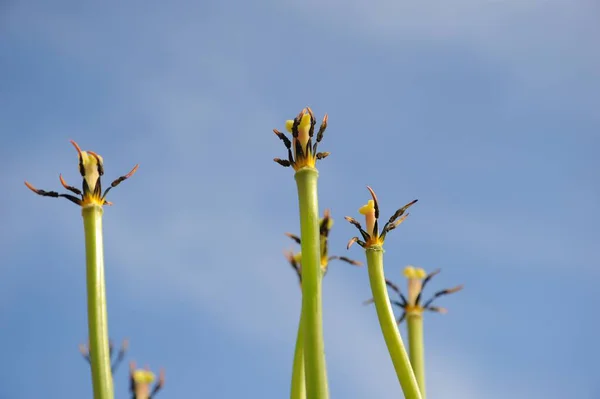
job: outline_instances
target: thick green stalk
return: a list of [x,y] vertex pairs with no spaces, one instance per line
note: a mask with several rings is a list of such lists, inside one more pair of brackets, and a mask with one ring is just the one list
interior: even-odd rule
[[305,373],[304,366],[304,339],[302,318],[302,314],[299,323],[294,359],[291,388],[291,399],[306,399]]
[[366,249],[366,253],[370,283],[378,317],[382,332],[395,369],[400,384],[404,393],[405,399],[421,399],[419,388],[401,337],[399,333],[388,295],[383,269],[383,248],[379,246],[373,246]]
[[113,399],[114,393],[110,362],[105,285],[103,250],[102,219],[103,210],[101,206],[95,205],[90,205],[82,208],[82,213],[84,224],[86,255],[87,290],[88,302],[88,313],[89,347],[94,399]]
[[421,313],[407,314],[407,324],[409,347],[410,362],[411,362],[421,393],[422,399],[426,399],[425,388],[425,377],[424,354],[423,331],[423,321]]
[[304,330],[304,354],[306,389],[307,397],[311,399],[328,399],[328,392],[322,322],[322,308],[321,285],[322,275],[320,263],[320,239],[317,188],[318,171],[314,168],[305,167],[297,171],[295,175],[298,190],[300,218],[302,263],[302,288],[303,292],[302,309],[302,322]]

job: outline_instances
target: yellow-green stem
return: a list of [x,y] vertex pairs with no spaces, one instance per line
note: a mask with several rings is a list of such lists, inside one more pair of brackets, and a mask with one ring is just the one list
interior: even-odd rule
[[90,205],[82,208],[82,213],[84,224],[86,255],[87,290],[88,308],[89,347],[94,399],[113,399],[114,395],[112,376],[110,362],[107,316],[103,251],[102,218],[103,210],[101,206],[95,205]]
[[406,399],[421,399],[421,394],[405,348],[401,337],[399,333],[388,295],[383,268],[383,248],[379,246],[371,246],[366,249],[366,254],[371,288],[378,317],[382,332],[389,352],[400,384]]
[[409,354],[412,367],[420,389],[422,399],[426,399],[425,386],[425,377],[424,354],[423,331],[423,321],[421,313],[413,313],[407,315],[407,324],[409,347]]
[[320,262],[320,239],[317,188],[318,171],[314,168],[305,167],[295,173],[298,191],[301,235],[302,267],[302,321],[304,332],[304,356],[306,387],[307,397],[311,399],[328,399],[328,392],[322,321],[322,308],[321,285],[322,276]]
[[296,345],[294,357],[292,377],[291,388],[291,399],[306,399],[305,375],[304,364],[304,339],[302,318],[302,314],[299,321]]

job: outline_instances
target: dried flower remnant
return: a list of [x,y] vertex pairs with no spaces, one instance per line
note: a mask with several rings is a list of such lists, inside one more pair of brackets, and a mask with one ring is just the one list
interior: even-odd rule
[[64,188],[76,195],[67,194],[63,194],[53,191],[48,191],[37,189],[25,180],[25,185],[31,190],[38,195],[57,198],[63,197],[80,206],[85,207],[91,205],[111,205],[113,204],[106,200],[106,196],[111,189],[117,186],[122,182],[132,176],[137,170],[140,165],[136,165],[129,173],[114,180],[106,190],[102,193],[101,178],[104,173],[103,158],[99,155],[92,151],[82,151],[76,142],[70,140],[72,144],[78,152],[79,166],[79,171],[83,179],[82,190],[68,185],[61,175],[59,175],[60,182]]
[[[275,157],[274,161],[285,167],[291,167],[295,170],[294,177],[297,185],[298,193],[301,239],[302,265],[302,310],[297,341],[292,380],[292,397],[310,397],[325,399],[329,398],[323,332],[322,309],[322,276],[319,225],[318,196],[317,191],[318,171],[316,167],[316,161],[330,155],[326,152],[317,152],[318,145],[322,139],[327,126],[327,116],[325,116],[313,143],[316,122],[311,109],[306,107],[292,120],[286,122],[286,129],[293,135],[291,140],[283,133],[276,129],[272,130],[283,142],[287,150],[287,161]],[[304,370],[302,378],[300,369]]]
[[101,177],[104,173],[103,157],[92,151],[82,151],[76,142],[71,140],[71,144],[75,147],[78,155],[79,171],[83,179],[81,189],[68,185],[60,174],[59,178],[62,186],[72,194],[68,194],[42,190],[36,188],[25,180],[25,185],[35,193],[42,196],[58,198],[63,197],[81,207],[84,229],[86,256],[87,309],[89,336],[90,341],[87,358],[91,366],[92,382],[95,398],[110,399],[114,398],[111,364],[111,351],[109,347],[104,264],[102,223],[103,205],[112,205],[106,199],[107,194],[115,187],[133,175],[138,170],[138,164],[127,174],[114,180],[106,190],[102,191]]
[[327,152],[317,152],[318,146],[322,139],[328,123],[328,116],[325,115],[316,136],[314,146],[312,143],[316,121],[312,111],[308,106],[299,113],[295,119],[286,121],[286,130],[292,134],[292,141],[282,132],[276,129],[272,130],[283,142],[288,152],[288,159],[275,158],[274,161],[285,167],[292,167],[296,171],[306,167],[314,168],[317,160],[326,158],[331,153]]
[[396,211],[382,229],[380,234],[378,223],[379,215],[379,205],[377,197],[372,189],[367,186],[372,198],[358,211],[365,216],[366,224],[366,231],[358,221],[350,217],[346,217],[346,220],[358,229],[363,239],[354,236],[349,241],[347,246],[348,250],[354,243],[358,243],[365,251],[370,284],[377,315],[381,330],[400,385],[406,399],[422,399],[418,383],[410,359],[398,330],[386,286],[383,257],[384,252],[383,245],[387,234],[405,220],[409,214],[405,214],[407,209],[418,201],[412,201]]
[[136,364],[132,361],[130,364],[130,391],[132,395],[132,399],[151,399],[164,387],[165,381],[165,373],[164,369],[161,369],[158,380],[152,389],[150,387],[156,378],[155,374],[147,367],[144,369],[136,369]]
[[[428,274],[421,268],[416,268],[412,266],[407,266],[404,270],[404,275],[407,279],[408,285],[407,296],[405,296],[397,285],[387,279],[385,284],[399,296],[400,300],[394,300],[390,302],[402,310],[402,314],[398,317],[397,322],[399,324],[408,316],[421,316],[425,310],[444,314],[447,313],[447,309],[442,307],[432,306],[432,303],[439,297],[457,292],[463,289],[463,285],[459,285],[452,288],[440,290],[434,293],[432,297],[425,301],[422,301],[422,296],[423,290],[430,280],[442,270],[437,269]],[[373,303],[372,298],[364,303],[366,304]]]
[[360,223],[352,217],[346,216],[345,219],[357,228],[361,234],[362,240],[358,237],[351,238],[346,248],[350,248],[354,243],[358,243],[361,247],[366,248],[378,246],[382,246],[385,240],[387,234],[398,226],[407,218],[409,214],[405,213],[408,208],[415,204],[418,200],[414,200],[404,206],[396,211],[384,226],[380,234],[378,226],[379,212],[379,207],[377,198],[371,187],[367,186],[367,188],[371,194],[372,198],[368,203],[359,209],[359,213],[365,216],[366,222],[366,232],[362,227]]
[[[320,221],[319,225],[321,254],[320,263],[323,276],[325,276],[328,270],[329,262],[333,260],[339,260],[355,266],[362,266],[362,262],[354,260],[344,256],[328,256],[328,236],[333,225],[333,221],[329,210],[325,210],[324,216]],[[301,262],[302,258],[301,252],[294,253],[291,251],[287,251],[285,255],[288,261],[297,274],[301,285],[302,279],[302,266]],[[285,234],[298,244],[301,244],[301,239],[297,236],[290,233]]]

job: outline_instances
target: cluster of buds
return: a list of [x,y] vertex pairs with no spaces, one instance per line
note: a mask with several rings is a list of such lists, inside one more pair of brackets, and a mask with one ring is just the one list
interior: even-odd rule
[[[319,224],[320,238],[320,251],[321,249],[320,263],[323,276],[327,273],[328,265],[331,260],[340,260],[355,266],[362,266],[361,262],[353,260],[343,256],[328,256],[328,235],[334,223],[329,210],[325,210],[324,215]],[[290,264],[296,272],[300,283],[302,282],[302,266],[301,262],[302,258],[301,252],[295,253],[289,250],[285,255]],[[285,234],[298,244],[301,244],[301,239],[297,236],[290,233]]]
[[165,383],[165,373],[164,368],[160,370],[158,381],[154,385],[152,389],[150,387],[152,383],[156,380],[156,376],[147,366],[143,369],[136,369],[136,363],[132,361],[130,364],[130,390],[132,394],[132,399],[152,399],[163,387]]
[[59,175],[60,182],[64,188],[74,194],[63,194],[53,191],[48,191],[37,189],[25,180],[25,185],[31,190],[38,195],[57,198],[61,196],[82,207],[93,205],[103,206],[113,204],[106,200],[106,196],[111,189],[117,186],[122,182],[132,176],[137,170],[139,165],[136,165],[129,173],[114,180],[106,190],[102,193],[101,177],[104,173],[103,158],[99,155],[92,151],[82,151],[75,141],[70,140],[72,144],[78,152],[79,168],[79,172],[83,178],[82,189],[68,185],[61,175]]
[[308,106],[299,113],[295,119],[286,121],[286,130],[292,134],[292,141],[283,133],[275,129],[273,131],[283,142],[288,152],[288,159],[275,158],[274,161],[285,167],[293,167],[296,172],[305,167],[314,168],[317,160],[326,158],[330,153],[328,152],[317,152],[318,145],[322,139],[327,126],[328,117],[325,115],[318,131],[314,145],[311,143],[314,135],[316,121],[312,111]]
[[[114,372],[123,360],[128,349],[129,345],[129,341],[126,339],[124,339],[118,352],[114,360],[113,361],[114,347],[112,340],[109,341],[109,356],[111,360],[111,372],[114,373]],[[79,347],[80,352],[86,361],[91,365],[91,355],[89,347],[89,344],[80,344]]]
[[363,241],[358,237],[351,238],[347,246],[348,250],[355,242],[363,248],[382,246],[386,236],[390,231],[394,229],[399,225],[407,218],[409,214],[404,212],[418,201],[416,199],[412,201],[396,211],[385,225],[380,234],[378,225],[379,211],[379,207],[377,198],[371,187],[367,186],[372,198],[368,203],[359,209],[359,213],[365,216],[366,222],[366,232],[362,227],[360,223],[352,217],[346,216],[345,219],[357,228],[362,236]]
[[[459,285],[452,288],[440,290],[434,293],[432,297],[427,300],[423,301],[422,296],[423,290],[429,281],[440,272],[440,268],[428,274],[421,268],[416,268],[412,266],[407,266],[404,270],[404,275],[407,279],[408,283],[407,297],[403,294],[397,285],[386,279],[387,286],[395,292],[399,296],[400,300],[394,300],[390,302],[399,308],[403,311],[396,321],[399,325],[407,316],[416,316],[421,317],[425,310],[445,314],[448,309],[441,307],[431,305],[439,297],[457,292],[463,289],[463,285]],[[364,303],[367,304],[372,303],[372,298]]]

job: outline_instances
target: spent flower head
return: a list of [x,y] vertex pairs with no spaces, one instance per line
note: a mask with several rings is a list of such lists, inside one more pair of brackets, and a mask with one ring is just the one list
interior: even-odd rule
[[[127,338],[122,341],[121,347],[111,365],[111,373],[115,371],[123,360],[130,344]],[[87,362],[91,365],[91,354],[89,348],[89,343],[87,344],[80,344],[79,349],[82,355]],[[109,340],[109,358],[112,359],[114,352],[114,346],[112,340]]]
[[405,213],[407,209],[418,201],[416,199],[412,201],[396,211],[385,225],[380,234],[378,225],[379,213],[379,207],[377,198],[371,187],[367,186],[372,198],[364,206],[359,209],[359,213],[365,216],[366,222],[366,232],[362,227],[360,223],[352,217],[346,216],[345,219],[357,228],[362,236],[362,240],[358,237],[351,238],[346,248],[350,248],[354,243],[358,243],[361,247],[366,248],[383,245],[387,233],[394,229],[399,225],[407,218],[409,214]]
[[63,194],[53,191],[48,191],[37,189],[25,180],[25,185],[35,193],[42,196],[55,197],[64,197],[76,204],[83,207],[91,205],[113,205],[106,198],[107,193],[122,182],[132,176],[137,170],[139,165],[136,165],[129,173],[114,180],[106,190],[102,193],[101,178],[104,173],[103,158],[99,155],[92,151],[82,151],[75,141],[71,140],[72,144],[78,152],[79,167],[79,171],[83,179],[82,190],[68,185],[61,175],[59,175],[60,182],[64,188],[76,195],[67,194]]
[[286,121],[286,130],[292,134],[292,141],[283,133],[276,129],[272,130],[283,142],[288,151],[288,159],[275,158],[274,161],[285,167],[292,166],[296,172],[304,167],[314,168],[318,159],[323,159],[329,155],[329,152],[317,152],[318,145],[322,139],[327,126],[328,116],[325,115],[316,136],[314,146],[312,143],[316,122],[312,110],[307,106],[297,115],[295,119]]
[[155,380],[157,376],[151,371],[147,365],[145,369],[136,369],[136,364],[133,360],[130,364],[130,390],[133,396],[133,399],[150,399],[159,391],[163,388],[165,381],[165,373],[164,369],[161,369],[158,380],[151,391],[150,386]]
[[[459,285],[452,288],[440,290],[436,292],[427,300],[423,301],[422,296],[423,290],[430,280],[442,270],[437,269],[427,275],[424,269],[408,265],[404,270],[404,275],[407,279],[408,285],[407,296],[405,296],[397,285],[386,279],[387,286],[395,292],[399,296],[400,300],[391,301],[392,304],[402,309],[402,313],[397,320],[398,325],[408,316],[421,316],[425,310],[444,314],[447,313],[447,309],[442,307],[432,306],[432,302],[441,296],[451,294],[459,291],[463,289],[463,285]],[[368,299],[365,304],[371,303],[373,301]]]
[[[330,260],[340,260],[355,266],[362,266],[362,262],[356,261],[343,256],[328,256],[328,235],[333,225],[333,221],[329,210],[324,210],[324,217],[320,219],[319,225],[320,239],[320,249],[321,253],[320,260],[321,269],[323,276],[327,273]],[[296,253],[289,251],[284,254],[290,264],[296,272],[301,285],[302,279],[302,256],[300,251]],[[302,240],[297,236],[290,233],[285,234],[300,245]]]

